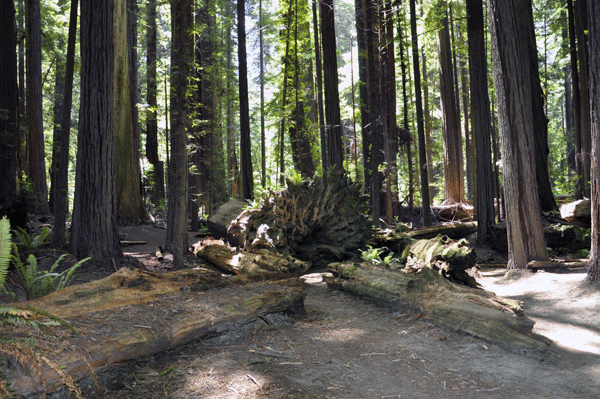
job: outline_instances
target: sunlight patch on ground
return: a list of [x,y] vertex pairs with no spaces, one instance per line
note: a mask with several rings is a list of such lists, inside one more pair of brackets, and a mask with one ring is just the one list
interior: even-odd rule
[[219,367],[219,365],[211,365],[213,366],[194,369],[189,369],[183,389],[177,393],[177,397],[185,398],[192,397],[221,398],[238,398],[259,397],[258,393],[269,384],[269,379],[265,376],[254,371],[243,370],[239,369],[232,372],[228,367]]
[[329,330],[325,332],[322,335],[316,336],[314,338],[322,341],[333,342],[341,342],[354,340],[358,339],[365,334],[365,331],[361,329],[347,328],[343,328],[341,329]]

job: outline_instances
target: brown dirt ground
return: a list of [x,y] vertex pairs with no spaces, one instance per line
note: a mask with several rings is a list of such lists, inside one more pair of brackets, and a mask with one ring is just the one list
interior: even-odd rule
[[[561,357],[557,360],[509,352],[490,343],[394,312],[353,296],[328,289],[317,272],[305,277],[307,283],[306,314],[302,319],[281,314],[270,316],[223,335],[150,357],[98,375],[99,389],[88,379],[80,382],[86,398],[340,398],[348,399],[401,398],[600,398],[600,286],[586,283],[584,269],[561,273],[541,272],[505,277],[502,269],[482,269],[478,280],[485,288],[499,295],[524,301],[526,314],[536,321],[534,331],[554,340]],[[146,245],[124,247],[125,255],[135,258],[149,271],[170,271],[170,261],[158,262],[154,255],[157,248],[164,243],[165,231],[149,225],[121,228],[125,240],[146,240]],[[104,267],[82,268],[75,283],[104,277],[122,265],[107,263]],[[486,249],[478,247],[478,254],[485,252],[486,257],[500,257]],[[200,266],[202,262],[190,255],[189,266]],[[63,390],[48,397],[54,398],[69,397]],[[199,239],[190,234],[190,245]]]

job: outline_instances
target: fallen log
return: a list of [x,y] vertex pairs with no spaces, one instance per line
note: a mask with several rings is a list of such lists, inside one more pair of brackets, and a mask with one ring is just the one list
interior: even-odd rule
[[447,236],[440,236],[427,240],[416,240],[407,245],[402,254],[402,258],[406,266],[404,271],[416,273],[421,272],[423,268],[432,268],[439,271],[441,275],[450,281],[473,287],[477,287],[478,283],[467,271],[475,267],[477,258],[475,251],[471,248],[466,240],[453,241]]
[[[297,278],[288,278],[281,274],[224,277],[217,273],[204,270],[185,270],[162,274],[151,273],[136,269],[124,268],[104,279],[66,288],[39,299],[14,305],[19,307],[29,306],[57,316],[68,322],[79,335],[60,329],[53,328],[49,337],[6,323],[0,327],[0,336],[15,343],[24,340],[49,362],[44,364],[39,358],[29,359],[16,349],[11,354],[5,345],[0,350],[0,358],[5,358],[1,368],[16,395],[24,396],[53,391],[69,381],[65,375],[75,380],[116,367],[124,363],[174,348],[199,339],[215,336],[238,328],[270,313],[303,312],[304,286]],[[44,318],[33,312],[31,317]]]
[[417,314],[421,313],[423,318],[455,330],[464,332],[497,344],[509,350],[536,356],[557,356],[548,341],[535,336],[531,333],[534,322],[524,315],[521,302],[503,298],[484,290],[453,284],[441,277],[438,272],[425,267],[417,277],[397,270],[386,269],[367,263],[331,263],[328,268],[334,276],[323,276],[329,288],[340,289],[374,301],[384,306],[407,313]]
[[260,249],[253,253],[246,251],[241,251],[233,250],[223,244],[212,243],[208,245],[202,244],[194,248],[194,253],[199,257],[209,262],[221,270],[234,274],[250,274],[270,272],[279,272],[299,274],[304,273],[310,269],[311,265],[310,261],[302,261],[290,256],[283,255],[266,249]]
[[528,263],[527,267],[536,271],[540,269],[548,270],[565,269],[574,269],[587,268],[590,264],[586,261],[532,261]]

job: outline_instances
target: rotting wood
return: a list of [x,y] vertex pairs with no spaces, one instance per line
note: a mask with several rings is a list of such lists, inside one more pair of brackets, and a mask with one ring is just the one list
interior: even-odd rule
[[532,261],[528,263],[528,268],[536,270],[541,269],[552,269],[550,270],[559,269],[570,269],[587,268],[589,265],[587,261],[560,261],[557,260],[553,261]]
[[[162,274],[151,273],[136,269],[124,268],[106,278],[89,283],[65,288],[40,299],[17,304],[19,306],[31,306],[57,316],[67,321],[79,332],[79,336],[64,334],[60,347],[70,350],[56,350],[54,346],[43,347],[39,335],[24,338],[33,345],[39,345],[43,353],[76,380],[90,375],[92,371],[99,372],[115,368],[124,363],[180,346],[199,339],[215,336],[240,327],[270,313],[289,312],[303,313],[304,286],[299,280],[280,273],[246,276],[223,277],[218,273],[202,270],[184,270]],[[29,374],[14,362],[4,362],[2,368],[16,395],[25,396],[41,393],[42,385],[36,373]],[[48,392],[61,387],[61,378],[49,367],[43,366],[41,370]],[[17,339],[10,327],[6,324],[0,327],[0,335],[7,339]]]
[[194,253],[199,257],[210,262],[218,268],[229,273],[238,274],[249,274],[269,272],[275,271],[289,273],[300,274],[304,273],[310,269],[311,263],[307,261],[302,261],[291,256],[280,254],[270,250],[262,249],[254,253],[243,251],[232,250],[227,245],[214,243],[207,245],[201,245],[194,248]]
[[133,240],[123,241],[124,240],[120,241],[121,246],[126,246],[141,245],[145,245],[146,243],[146,241],[138,240]]
[[524,314],[521,302],[500,297],[483,290],[454,284],[441,277],[438,272],[425,267],[417,277],[397,270],[386,269],[367,263],[331,263],[328,268],[335,277],[323,276],[329,287],[346,291],[399,311],[417,314],[422,313],[422,318],[455,330],[464,332],[497,344],[509,350],[529,355],[556,358],[556,351],[550,346],[550,342],[532,334],[534,322]]

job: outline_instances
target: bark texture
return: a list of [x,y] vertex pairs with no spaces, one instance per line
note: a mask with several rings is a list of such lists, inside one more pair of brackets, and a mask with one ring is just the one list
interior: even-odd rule
[[535,168],[535,144],[534,123],[530,105],[533,99],[529,47],[528,26],[527,20],[532,16],[531,2],[518,0],[491,0],[490,5],[490,14],[492,37],[492,48],[494,67],[494,78],[498,99],[499,121],[502,140],[504,191],[506,202],[506,212],[509,260],[509,268],[525,268],[530,260],[548,260],[548,254],[543,235]]
[[90,256],[99,257],[121,257],[122,253],[118,238],[115,178],[114,107],[114,30],[113,20],[114,0],[82,0],[81,5],[81,93],[75,189],[73,208],[73,221],[71,231],[71,251],[78,259]]

